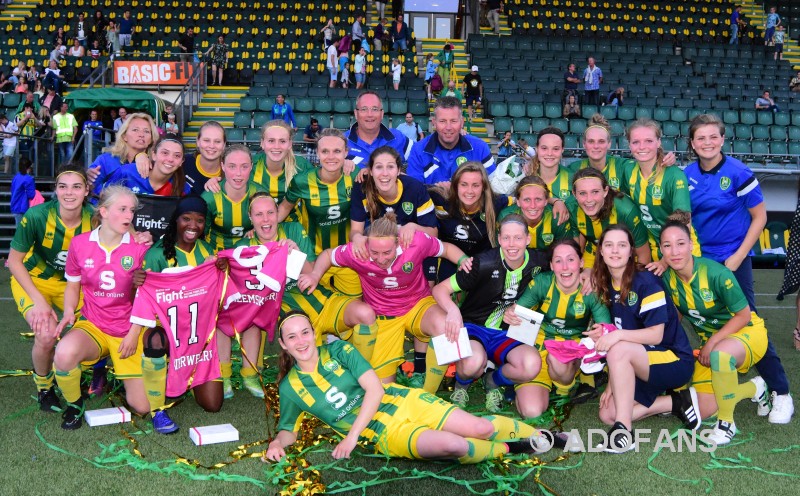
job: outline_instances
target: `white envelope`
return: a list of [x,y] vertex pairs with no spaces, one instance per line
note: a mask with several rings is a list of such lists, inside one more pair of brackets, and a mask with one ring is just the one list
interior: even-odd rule
[[443,365],[452,363],[464,358],[472,356],[472,351],[471,346],[466,328],[462,327],[459,332],[458,339],[454,342],[448,341],[446,335],[443,334],[432,338],[432,342],[435,352],[438,364]]
[[298,279],[307,257],[305,253],[299,250],[291,250],[287,259],[287,264],[286,268],[287,272],[287,277],[296,280]]
[[508,337],[533,347],[537,339],[544,316],[543,314],[521,306],[522,305],[515,305],[515,313],[523,322],[519,325],[514,325],[510,326],[506,333]]

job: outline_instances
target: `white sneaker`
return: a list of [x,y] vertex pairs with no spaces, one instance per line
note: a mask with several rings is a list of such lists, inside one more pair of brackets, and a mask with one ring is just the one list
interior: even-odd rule
[[785,424],[789,423],[794,412],[793,400],[790,394],[780,395],[773,391],[772,396],[772,408],[768,419],[770,423],[777,424]]
[[729,422],[718,420],[711,435],[709,436],[709,440],[713,441],[718,446],[728,444],[737,432],[737,430],[734,422]]
[[757,376],[749,380],[754,383],[756,387],[756,392],[751,399],[751,401],[758,404],[757,411],[757,415],[763,417],[769,414],[771,409],[769,397],[765,381],[759,376]]

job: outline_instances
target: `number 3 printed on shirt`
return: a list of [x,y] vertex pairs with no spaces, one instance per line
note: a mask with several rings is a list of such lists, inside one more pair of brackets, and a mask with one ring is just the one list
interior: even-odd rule
[[[279,291],[281,286],[279,282],[265,274],[261,272],[264,261],[269,253],[269,249],[261,244],[261,246],[249,247],[240,246],[234,250],[233,257],[239,265],[246,268],[250,268],[250,274],[255,277],[255,281],[251,280],[246,280],[245,285],[247,289],[255,291],[260,291],[267,287],[274,291]],[[249,248],[252,255],[248,257],[244,255],[243,251]]]

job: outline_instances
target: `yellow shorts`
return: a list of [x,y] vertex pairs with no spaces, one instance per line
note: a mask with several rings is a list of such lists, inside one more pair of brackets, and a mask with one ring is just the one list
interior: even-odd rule
[[[554,384],[549,374],[549,367],[547,362],[547,358],[549,354],[544,345],[545,337],[545,332],[540,332],[535,345],[536,349],[539,351],[541,362],[541,368],[539,372],[531,381],[515,385],[515,390],[527,386],[538,386],[546,388],[548,390],[552,389]],[[557,337],[556,340],[563,340],[566,338]]]
[[336,293],[341,293],[347,296],[356,297],[360,297],[362,293],[361,282],[356,272],[351,269],[342,267],[331,267],[323,276],[321,280],[322,286]]
[[[109,356],[114,367],[116,377],[121,380],[138,378],[142,378],[142,369],[141,364],[143,349],[143,343],[140,335],[138,342],[136,351],[129,357],[124,359],[121,358],[118,350],[123,338],[110,336],[102,331],[89,321],[84,319],[78,319],[70,332],[81,330],[93,339],[98,348],[99,357]],[[81,364],[88,366],[92,365],[97,361],[88,361]]]
[[382,379],[395,375],[397,366],[403,361],[404,353],[403,349],[405,333],[406,331],[422,341],[428,342],[431,338],[421,331],[421,321],[427,310],[437,304],[431,295],[422,299],[410,310],[402,316],[395,317],[377,316],[378,331],[371,364],[380,378]]
[[[385,428],[375,441],[376,447],[378,451],[388,456],[415,459],[420,458],[417,449],[418,437],[426,430],[440,430],[452,413],[457,407],[436,396],[421,389],[411,389],[394,384],[387,388],[383,401],[393,403],[398,408],[391,414],[380,412],[374,418],[384,424]],[[395,388],[399,390],[407,390],[408,394],[404,397],[397,395],[392,397],[391,392]]]
[[348,340],[352,334],[352,329],[345,324],[344,317],[345,310],[348,304],[354,300],[354,298],[338,293],[333,293],[326,301],[323,306],[323,310],[312,320],[312,324],[317,334],[317,346],[322,345],[325,341],[324,339],[326,334],[333,334],[344,340]]
[[[763,319],[751,311],[751,318],[752,326],[748,326],[728,337],[739,340],[743,344],[745,351],[745,356],[741,366],[736,369],[740,373],[747,373],[751,367],[755,365],[765,354],[768,343],[767,331]],[[700,362],[696,361],[691,383],[699,393],[704,393],[713,394],[713,388],[711,380],[711,369],[700,364]]]
[[[45,299],[50,306],[63,312],[63,305],[64,295],[67,283],[66,281],[53,280],[49,280],[33,277],[32,279],[35,286]],[[25,291],[16,279],[12,276],[10,280],[11,291],[19,312],[24,318],[27,313],[33,306],[33,300]],[[79,299],[78,309],[81,308],[83,301],[83,294],[81,291]]]

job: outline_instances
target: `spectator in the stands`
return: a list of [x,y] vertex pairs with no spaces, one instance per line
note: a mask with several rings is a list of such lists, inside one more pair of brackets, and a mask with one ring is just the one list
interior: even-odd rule
[[297,126],[291,105],[285,102],[285,96],[282,94],[278,94],[272,107],[271,114],[271,120],[282,120],[291,125],[294,130]]
[[105,18],[101,10],[96,10],[95,15],[92,19],[91,28],[92,36],[92,40],[99,42],[100,46],[104,46],[107,40],[106,37],[106,29],[108,22]]
[[99,59],[102,55],[102,49],[101,45],[99,41],[95,39],[95,40],[92,41],[92,45],[89,51],[89,55],[95,60]]
[[764,110],[774,112],[779,112],[780,110],[771,97],[769,91],[764,91],[761,97],[756,100],[755,107],[756,110]]
[[503,10],[503,2],[500,0],[487,0],[486,4],[487,14],[487,18],[489,23],[489,27],[493,29],[493,33],[496,35],[500,35],[500,15]]
[[358,53],[360,50],[362,42],[365,36],[363,27],[363,23],[364,17],[360,12],[355,15],[355,20],[351,28],[351,34],[353,49],[355,53]]
[[730,20],[731,37],[729,44],[739,44],[739,39],[738,35],[739,33],[739,28],[743,21],[741,17],[742,5],[736,5],[733,10]]
[[14,92],[15,88],[15,82],[13,82],[7,78],[4,72],[0,72],[0,93],[5,93]]
[[393,42],[392,49],[395,50],[399,50],[401,53],[408,49],[408,42],[410,38],[410,31],[408,26],[403,19],[403,13],[398,13],[395,20],[392,25],[391,32]]
[[33,103],[24,102],[23,110],[18,112],[15,118],[15,122],[19,131],[19,150],[20,156],[30,157],[33,146],[33,138],[37,129],[41,124],[37,117]]
[[64,51],[62,51],[63,44],[56,42],[53,49],[49,55],[49,61],[54,62],[58,65],[64,57]]
[[65,31],[63,27],[59,27],[55,33],[54,32],[52,40],[54,45],[62,44],[60,45],[66,44],[67,38]]
[[171,113],[167,115],[167,119],[162,126],[164,131],[167,135],[171,134],[176,136],[180,136],[180,129],[177,123],[175,114]]
[[399,90],[399,87],[401,79],[402,69],[402,65],[397,57],[392,59],[391,68],[393,86],[395,90]]
[[391,42],[391,36],[388,29],[386,27],[387,20],[380,15],[378,22],[373,28],[373,45],[376,52],[384,50],[384,43],[388,49],[388,46]]
[[592,56],[587,59],[587,66],[584,71],[583,75],[585,95],[585,103],[589,105],[600,105],[600,97],[599,92],[603,79],[603,74],[601,69],[595,65],[595,60]]
[[406,113],[404,122],[396,126],[396,129],[403,133],[410,141],[414,142],[422,140],[424,137],[424,133],[418,124],[415,122],[412,114],[410,112]]
[[119,20],[119,41],[121,49],[124,50],[124,47],[130,47],[132,44],[132,35],[135,28],[135,20],[132,18],[130,9],[126,9],[123,14],[123,18]]
[[350,35],[346,34],[339,40],[337,45],[338,59],[338,69],[339,73],[342,73],[349,62],[349,54],[352,44],[352,39]]
[[180,37],[178,41],[178,45],[181,50],[181,61],[186,62],[192,62],[195,58],[195,48],[196,40],[194,30],[194,28],[190,26],[186,30],[183,36]]
[[778,25],[775,32],[773,36],[774,46],[774,60],[783,60],[783,54],[784,40],[785,34],[783,25]]
[[107,49],[112,59],[119,55],[121,50],[120,29],[118,25],[113,21],[109,21],[106,28]]
[[580,118],[582,115],[580,106],[577,101],[577,98],[575,94],[567,94],[567,100],[563,107],[562,116],[567,119],[574,118]]
[[14,86],[13,91],[15,93],[25,94],[29,91],[29,87],[28,83],[26,79],[22,79]]
[[463,94],[456,86],[455,81],[449,79],[448,83],[448,87],[442,92],[440,96],[454,97],[459,101],[463,101]]
[[77,37],[73,41],[73,46],[70,47],[67,53],[68,56],[73,57],[85,57],[85,48],[81,44]]
[[34,86],[33,93],[35,97],[34,100],[36,104],[37,113],[38,111],[38,103],[39,99],[43,97],[45,93],[45,88],[41,79],[37,79]]
[[317,142],[319,138],[319,134],[321,130],[318,119],[311,117],[309,125],[305,128],[303,137],[303,141],[307,144],[307,146],[312,148],[316,148]]
[[432,98],[431,81],[436,74],[438,66],[438,63],[433,60],[433,54],[429,52],[426,56],[425,63],[426,69],[424,77],[424,82],[428,97],[430,101]]
[[323,48],[327,50],[335,41],[336,29],[332,19],[328,19],[326,24],[322,27],[323,39]]
[[330,75],[330,80],[329,87],[335,88],[336,86],[339,70],[339,64],[338,59],[339,59],[337,43],[338,38],[334,37],[327,48],[327,61],[326,65]]
[[796,75],[790,80],[789,87],[792,92],[800,92],[800,71],[798,71]]
[[623,87],[619,87],[610,92],[607,96],[605,101],[605,105],[617,107],[615,117],[618,115],[618,107],[624,105],[624,93],[625,91]]
[[71,159],[74,151],[74,145],[78,130],[78,123],[73,114],[68,112],[69,108],[67,102],[62,102],[59,113],[53,115],[53,123],[56,135],[56,144],[58,148],[59,155],[59,159],[62,163]]
[[127,118],[128,113],[126,107],[120,107],[118,113],[118,117],[114,120],[113,125],[113,129],[115,134],[118,132]]
[[85,13],[79,13],[75,26],[75,38],[79,43],[82,47],[86,48],[88,44],[87,42],[88,38],[88,24],[85,19]]
[[5,114],[0,114],[0,130],[2,133],[3,142],[4,174],[9,174],[11,166],[11,162],[16,152],[18,128],[14,120],[10,120]]
[[34,199],[36,192],[34,179],[30,174],[32,167],[32,163],[30,159],[23,157],[19,159],[18,172],[12,180],[11,187],[10,209],[15,221],[15,225],[19,225],[30,206],[30,201]]
[[367,65],[366,56],[366,51],[364,47],[361,47],[358,54],[355,56],[354,65],[354,71],[356,83],[356,89],[360,89],[364,86],[366,79],[366,69]]
[[506,131],[503,136],[502,140],[498,143],[497,148],[497,158],[503,159],[512,156],[514,153],[513,149],[514,143],[511,131]]
[[441,77],[443,82],[450,80],[450,72],[454,64],[454,55],[451,44],[447,43],[436,57],[439,64],[438,72]]
[[45,71],[45,77],[43,83],[46,87],[50,87],[54,88],[57,94],[61,93],[63,89],[65,75],[62,75],[57,63],[53,60],[50,60],[49,66]]
[[577,91],[578,85],[581,81],[577,74],[576,67],[574,63],[570,63],[567,69],[564,74],[564,87],[562,95],[562,101],[566,104],[568,95],[572,94],[577,97],[578,93]]
[[91,134],[92,143],[93,159],[100,155],[102,153],[102,149],[105,145],[104,133],[102,129],[104,123],[100,120],[98,111],[93,109],[90,113],[90,118],[83,123],[82,129],[85,135],[87,131]]
[[223,74],[228,62],[228,52],[230,48],[225,42],[224,36],[220,34],[217,39],[217,43],[213,43],[205,55],[211,57],[212,79],[212,85],[218,84],[221,86],[223,82]]
[[478,73],[478,66],[474,64],[471,68],[471,72],[465,75],[462,81],[464,86],[464,90],[466,97],[466,102],[469,119],[473,119],[474,117],[473,107],[477,108],[481,106],[483,91],[482,79]]
[[48,86],[46,94],[40,99],[41,108],[45,106],[51,109],[60,109],[62,101],[62,99],[56,92],[54,86]]
[[766,17],[765,23],[765,27],[764,44],[767,45],[773,40],[773,36],[775,32],[775,28],[781,24],[781,20],[780,16],[776,12],[777,8],[774,6],[770,7],[769,12]]

